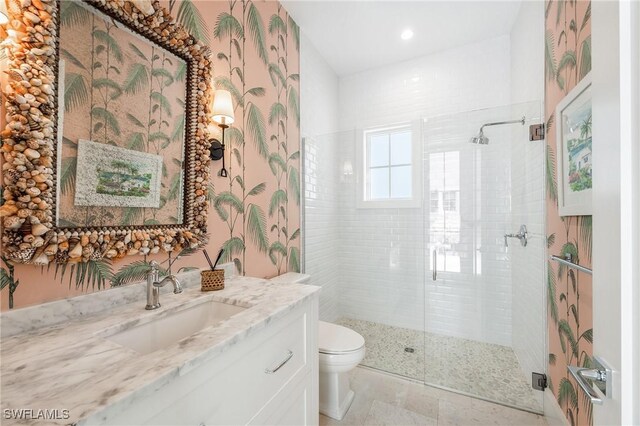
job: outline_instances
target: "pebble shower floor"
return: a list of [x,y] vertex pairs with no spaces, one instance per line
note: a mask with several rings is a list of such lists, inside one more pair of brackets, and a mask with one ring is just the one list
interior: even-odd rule
[[[529,382],[523,374],[513,350],[509,347],[396,327],[377,323],[346,318],[341,318],[336,322],[358,332],[364,337],[366,344],[366,354],[362,365],[425,382],[427,384],[459,391],[495,402],[539,413],[543,411]],[[429,348],[426,357],[424,347]]]

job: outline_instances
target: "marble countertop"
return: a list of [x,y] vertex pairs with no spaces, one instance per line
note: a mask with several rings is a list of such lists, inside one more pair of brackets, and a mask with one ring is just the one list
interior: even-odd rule
[[[1,357],[2,424],[91,424],[93,419],[99,418],[101,412],[114,404],[121,406],[131,404],[228,349],[238,342],[265,327],[268,323],[285,315],[310,297],[316,297],[319,287],[309,285],[272,283],[266,280],[246,277],[227,279],[224,290],[212,292],[200,292],[198,271],[196,271],[188,273],[183,279],[190,283],[181,294],[163,293],[160,299],[163,307],[153,311],[146,311],[143,284],[128,286],[134,290],[117,289],[86,296],[83,303],[63,301],[17,311],[2,315],[2,327],[12,331],[3,331]],[[191,305],[195,305],[209,300],[213,300],[248,308],[217,325],[201,330],[175,345],[144,355],[101,337],[114,331],[126,329]],[[59,420],[25,420],[7,419],[7,410],[34,410],[30,413],[34,418],[40,410],[59,410]],[[30,319],[38,318],[39,309],[43,317],[50,319],[50,323],[40,321],[38,328],[29,327]],[[100,300],[110,308],[101,311],[95,303]],[[124,304],[118,304],[114,299],[121,299]],[[61,310],[65,321],[59,320]]]

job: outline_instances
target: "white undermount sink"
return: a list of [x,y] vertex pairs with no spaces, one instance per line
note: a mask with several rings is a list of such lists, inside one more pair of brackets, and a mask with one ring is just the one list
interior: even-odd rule
[[107,339],[134,350],[142,354],[147,354],[170,346],[182,340],[203,329],[217,324],[246,309],[243,307],[210,300],[193,306],[189,306],[166,315],[162,315],[157,319],[121,331],[107,337]]

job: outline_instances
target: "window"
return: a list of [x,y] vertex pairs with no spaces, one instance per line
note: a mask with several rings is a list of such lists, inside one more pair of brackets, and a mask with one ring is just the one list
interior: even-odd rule
[[428,155],[428,172],[425,183],[427,187],[432,201],[437,193],[439,204],[438,209],[433,209],[433,201],[429,215],[429,241],[430,251],[438,249],[437,262],[438,271],[451,272],[461,272],[464,264],[461,258],[460,248],[461,236],[460,194],[461,188],[460,182],[461,176],[461,156],[459,151],[448,151],[444,152],[433,152]]
[[459,191],[444,191],[443,196],[443,207],[444,211],[454,212],[457,211],[458,197]]
[[419,193],[419,162],[419,150],[416,146],[417,138],[411,125],[404,125],[395,127],[365,131],[363,139],[363,149],[360,155],[362,176],[362,190],[360,207],[419,207],[420,200]]
[[439,192],[437,191],[430,191],[430,211],[433,212],[438,212],[439,208]]

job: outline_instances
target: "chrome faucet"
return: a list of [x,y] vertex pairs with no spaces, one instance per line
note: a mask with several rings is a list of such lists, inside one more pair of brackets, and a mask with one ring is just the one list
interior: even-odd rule
[[167,284],[167,282],[172,282],[175,294],[181,293],[183,290],[179,280],[173,275],[169,275],[165,277],[159,282],[159,264],[155,261],[151,261],[150,264],[151,268],[147,275],[147,301],[145,309],[152,310],[159,308],[161,305],[159,301],[159,296],[160,288]]

